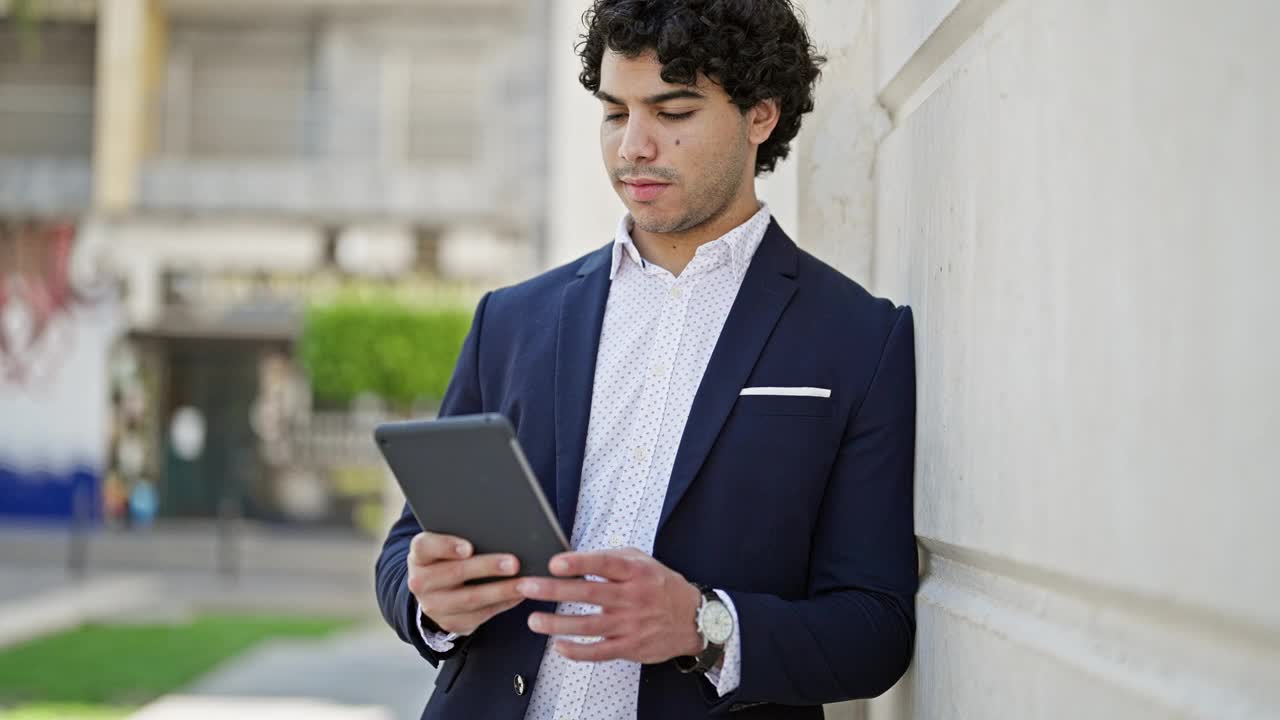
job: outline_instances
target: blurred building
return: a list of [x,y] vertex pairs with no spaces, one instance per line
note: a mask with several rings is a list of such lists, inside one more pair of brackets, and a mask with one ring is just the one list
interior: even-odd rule
[[[39,17],[25,21],[0,11],[0,306],[3,326],[0,386],[0,514],[67,516],[83,491],[91,511],[129,501],[133,480],[112,486],[112,471],[150,481],[169,515],[212,515],[225,498],[276,498],[249,504],[266,514],[316,511],[315,482],[294,478],[294,490],[282,493],[255,487],[272,478],[273,438],[310,404],[292,353],[306,299],[345,284],[490,284],[529,274],[543,258],[546,42],[540,5],[519,0],[280,0],[267,3],[232,0],[49,0],[35,5]],[[302,443],[337,453],[342,444]]]

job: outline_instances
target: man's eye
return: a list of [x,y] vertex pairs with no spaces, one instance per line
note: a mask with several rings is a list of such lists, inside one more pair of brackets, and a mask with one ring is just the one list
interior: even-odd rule
[[617,122],[627,117],[626,113],[615,113],[611,114],[606,114],[603,121],[610,123]]
[[664,113],[666,112],[659,113],[659,117],[669,120],[678,121],[686,119],[692,116],[695,111],[689,111],[681,113]]

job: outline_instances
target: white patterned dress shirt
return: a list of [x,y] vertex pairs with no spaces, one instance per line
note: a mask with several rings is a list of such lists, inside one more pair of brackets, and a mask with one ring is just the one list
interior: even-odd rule
[[[598,351],[583,469],[571,545],[578,552],[633,547],[651,555],[671,472],[696,392],[749,265],[769,225],[771,214],[764,204],[754,216],[719,239],[702,245],[679,277],[641,257],[631,237],[629,215],[620,220],[613,247],[611,281]],[[632,661],[576,662],[559,655],[548,641],[525,720],[632,720],[636,717],[641,665]],[[721,666],[705,675],[722,697],[739,685],[741,652],[736,610],[726,592],[716,591],[734,617],[735,630],[727,644]],[[450,649],[457,635],[427,632],[418,624],[428,645],[441,653]],[[578,615],[599,612],[599,607],[578,603],[560,603],[557,614]]]

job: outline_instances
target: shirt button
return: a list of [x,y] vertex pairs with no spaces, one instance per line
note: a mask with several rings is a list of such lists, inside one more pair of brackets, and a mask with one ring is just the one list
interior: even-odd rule
[[516,674],[514,677],[513,684],[515,692],[518,696],[523,696],[525,692],[526,686],[525,680],[522,675]]
[[666,366],[660,363],[654,365],[652,369],[652,374],[656,377],[662,377],[666,372]]
[[681,298],[682,294],[682,289],[679,287],[672,287],[670,291],[671,297],[677,299]]
[[619,535],[615,535],[610,537],[609,542],[613,548],[617,548],[621,547],[624,543],[623,539]]
[[633,453],[634,457],[637,461],[644,461],[647,456],[647,450],[642,447],[635,448]]

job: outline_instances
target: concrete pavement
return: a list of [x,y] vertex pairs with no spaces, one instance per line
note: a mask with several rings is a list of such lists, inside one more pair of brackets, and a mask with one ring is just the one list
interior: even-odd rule
[[21,643],[43,635],[78,626],[85,622],[123,616],[154,606],[162,585],[154,578],[144,575],[120,574],[94,578],[70,579],[61,571],[45,571],[0,569],[0,648]]
[[373,593],[373,567],[378,547],[377,541],[351,533],[290,530],[244,524],[227,541],[212,523],[182,523],[138,531],[95,530],[87,535],[82,576],[67,572],[73,537],[64,529],[49,527],[0,526],[0,614],[13,604],[89,582],[141,577],[155,586],[153,606],[136,609],[137,616],[171,617],[177,608],[183,611],[255,611],[324,614],[369,618],[378,616]]
[[307,698],[226,698],[177,695],[163,698],[131,716],[131,720],[224,720],[261,718],[266,720],[395,720],[394,716],[384,707],[353,707]]
[[419,657],[411,647],[400,642],[388,628],[378,623],[320,640],[273,640],[262,644],[211,673],[177,695],[165,697],[139,711],[132,720],[230,720],[238,718],[306,718],[310,720],[417,720],[433,687],[436,670]]

